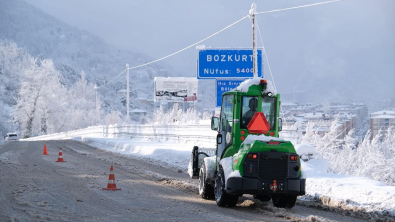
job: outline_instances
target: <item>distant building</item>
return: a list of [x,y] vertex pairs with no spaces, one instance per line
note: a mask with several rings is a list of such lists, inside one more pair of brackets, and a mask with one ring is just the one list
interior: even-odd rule
[[367,120],[368,116],[368,110],[366,105],[362,103],[354,103],[350,104],[334,103],[323,105],[311,104],[282,103],[282,109],[280,113],[283,120],[284,131],[290,131],[295,130],[293,125],[297,122],[301,123],[299,129],[304,135],[306,132],[306,127],[308,123],[314,123],[314,132],[322,136],[331,131],[331,125],[334,120],[338,120],[337,129],[339,134],[337,138],[342,139],[353,129],[358,128],[363,120]]
[[385,110],[384,111],[380,111],[372,113],[371,114],[370,121],[371,137],[370,136],[371,141],[378,133],[380,129],[381,130],[385,132],[389,127],[394,126],[395,126],[395,111]]

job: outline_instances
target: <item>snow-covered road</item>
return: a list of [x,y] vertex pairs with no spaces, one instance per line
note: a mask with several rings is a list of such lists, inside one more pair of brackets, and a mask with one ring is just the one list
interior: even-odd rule
[[[137,159],[173,170],[185,173],[187,172],[192,147],[196,145],[201,148],[214,149],[215,145],[215,132],[209,129],[208,122],[203,122],[202,125],[129,125],[99,126],[68,132],[31,138],[28,140],[35,140],[72,139],[101,149]],[[339,175],[327,173],[327,167],[324,159],[315,159],[302,163],[302,170],[307,179],[306,196],[300,197],[298,203],[308,206],[312,206],[341,212],[364,218],[379,219],[388,217],[395,218],[395,187],[363,177]],[[303,152],[315,152],[314,147],[302,145],[297,145],[298,153]],[[164,133],[167,135],[170,133],[176,135],[171,137],[161,135]],[[213,137],[210,140],[206,137]]]
[[[290,220],[321,221],[360,221],[357,219],[348,217],[341,214],[306,207],[299,205],[290,210],[274,208],[271,203],[263,203],[248,196],[241,198],[238,205],[233,209],[217,207],[214,201],[201,199],[197,193],[197,183],[189,179],[187,174],[171,168],[163,167],[140,160],[134,157],[98,149],[80,142],[72,141],[45,141],[25,142],[10,142],[0,147],[0,188],[1,192],[0,211],[0,221],[41,221],[45,220],[60,221],[263,221],[286,221]],[[114,164],[116,183],[121,191],[111,192],[104,191],[100,189],[107,186],[109,169]],[[55,163],[58,157],[59,147],[62,147],[65,163]],[[42,156],[44,143],[47,144],[49,156]]]
[[[0,185],[1,190],[0,221],[41,221],[45,220],[58,221],[230,221],[241,220],[254,221],[258,220],[277,221],[287,221],[283,218],[277,217],[272,213],[252,213],[249,204],[236,210],[231,209],[217,208],[215,202],[202,200],[196,194],[195,189],[190,190],[191,186],[167,178],[179,177],[180,173],[172,171],[119,155],[99,150],[71,141],[58,141],[54,142],[47,142],[49,156],[42,156],[44,142],[16,142],[8,143],[0,149],[1,178]],[[102,191],[101,188],[106,187],[108,182],[108,176],[111,165],[114,165],[116,182],[121,191]],[[62,147],[65,163],[57,163],[59,147]]]

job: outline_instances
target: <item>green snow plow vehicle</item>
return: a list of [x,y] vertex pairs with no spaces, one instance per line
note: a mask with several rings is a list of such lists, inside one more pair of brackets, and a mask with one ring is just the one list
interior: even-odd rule
[[297,197],[305,194],[305,181],[302,177],[300,159],[291,142],[279,138],[278,134],[282,126],[282,121],[279,117],[280,96],[273,90],[270,82],[259,78],[254,78],[243,82],[237,89],[222,94],[222,103],[220,117],[212,117],[211,129],[218,131],[216,148],[214,156],[210,156],[196,145],[192,151],[190,166],[190,176],[199,180],[199,194],[206,199],[215,199],[218,206],[225,207],[232,207],[236,205],[239,197],[245,194],[252,194],[254,198],[263,201],[272,201],[275,207],[284,208],[292,208],[295,204]]

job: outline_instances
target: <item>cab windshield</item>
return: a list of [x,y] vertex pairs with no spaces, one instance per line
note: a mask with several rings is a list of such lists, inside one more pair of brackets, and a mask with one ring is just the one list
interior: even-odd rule
[[246,129],[250,121],[257,110],[258,106],[258,97],[256,96],[246,96],[242,97],[242,102],[241,121],[240,128],[242,129]]
[[[249,123],[254,115],[258,110],[258,97],[256,96],[244,96],[243,95],[242,100],[241,120],[240,127],[242,129],[246,129]],[[264,97],[263,96],[262,101],[261,109],[270,125],[270,129],[274,129],[275,125],[276,103],[276,98],[274,97]]]
[[262,111],[270,125],[271,130],[273,130],[275,129],[275,125],[276,119],[275,120],[276,110],[276,97],[263,97],[262,100]]

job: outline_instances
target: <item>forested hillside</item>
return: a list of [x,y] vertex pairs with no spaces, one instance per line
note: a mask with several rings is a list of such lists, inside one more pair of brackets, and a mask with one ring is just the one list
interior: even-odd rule
[[[142,54],[125,51],[112,46],[90,33],[68,25],[45,13],[21,0],[0,0],[0,104],[2,108],[0,112],[0,130],[1,136],[12,130],[12,121],[16,121],[16,117],[22,122],[24,136],[44,134],[48,131],[55,132],[62,130],[68,130],[72,127],[84,127],[95,123],[95,104],[94,85],[103,86],[125,69],[125,64],[135,65],[142,64],[149,60]],[[166,69],[151,65],[130,71],[131,103],[132,107],[144,108],[145,105],[140,103],[138,98],[153,99],[153,82],[155,76],[176,76]],[[114,81],[98,90],[98,94],[100,102],[100,123],[105,123],[106,115],[112,113],[116,122],[118,114],[124,114],[126,110],[125,103],[125,95],[116,93],[120,90],[126,88],[125,74],[121,76]],[[55,113],[60,115],[61,111],[66,112],[65,116],[70,115],[67,120],[56,120]],[[83,86],[86,87],[84,95],[76,89]],[[30,108],[20,109],[25,104],[30,104]],[[50,104],[42,104],[43,100]],[[18,112],[13,111],[17,106]],[[35,105],[40,108],[35,110]],[[30,85],[33,81],[36,85]]]

